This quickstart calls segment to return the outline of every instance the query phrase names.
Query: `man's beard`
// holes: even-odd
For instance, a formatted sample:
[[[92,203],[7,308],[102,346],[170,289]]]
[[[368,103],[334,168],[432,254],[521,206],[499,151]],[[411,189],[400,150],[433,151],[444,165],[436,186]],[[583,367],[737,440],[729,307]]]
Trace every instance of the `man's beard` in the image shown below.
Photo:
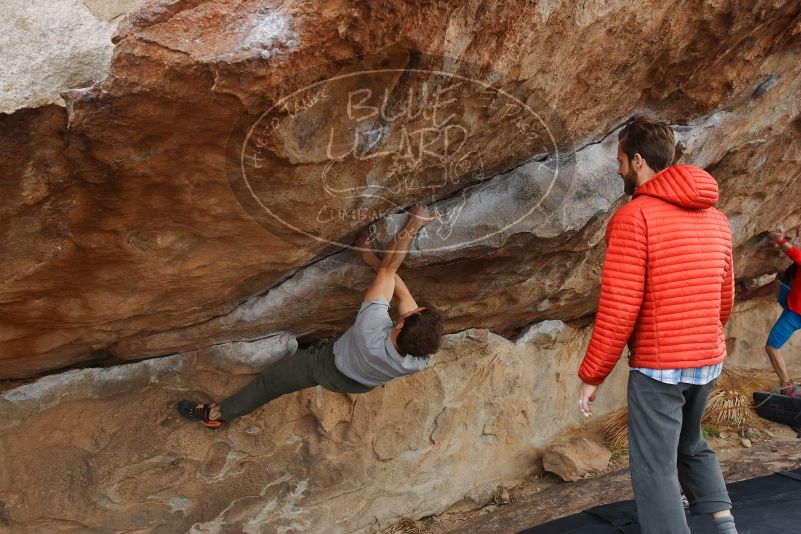
[[[630,196],[634,193],[637,186],[637,176],[635,171],[631,170],[626,174],[622,176],[624,183],[624,190],[625,194]]]

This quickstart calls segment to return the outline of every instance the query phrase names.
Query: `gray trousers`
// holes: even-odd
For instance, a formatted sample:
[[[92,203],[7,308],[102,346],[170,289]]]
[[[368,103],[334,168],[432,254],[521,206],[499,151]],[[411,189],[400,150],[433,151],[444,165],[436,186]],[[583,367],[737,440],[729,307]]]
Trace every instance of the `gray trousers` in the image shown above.
[[[307,347],[279,360],[262,370],[253,381],[241,390],[220,403],[222,418],[227,422],[247,414],[261,406],[285,394],[320,385],[333,392],[363,393],[374,389],[351,379],[340,372],[335,366],[332,340]]]
[[[675,385],[662,383],[637,371],[631,371],[628,382],[629,442],[630,473],[642,534],[690,534],[680,495],[680,484],[689,502],[692,515],[710,513],[731,509],[731,503],[716,456],[702,435],[701,420],[708,396],[717,380],[704,385],[680,383]]]

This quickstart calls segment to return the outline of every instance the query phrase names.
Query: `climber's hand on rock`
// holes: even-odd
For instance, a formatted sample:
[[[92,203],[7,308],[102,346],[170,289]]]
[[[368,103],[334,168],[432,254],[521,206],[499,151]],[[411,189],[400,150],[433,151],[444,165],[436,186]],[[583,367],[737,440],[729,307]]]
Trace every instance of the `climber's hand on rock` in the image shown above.
[[[591,403],[595,401],[598,386],[585,383],[582,383],[579,393],[579,405],[583,415],[589,418],[592,414],[592,408]]]
[[[356,246],[361,249],[370,249],[372,244],[372,237],[369,230],[366,227],[358,236],[356,242]]]
[[[359,234],[356,241],[356,246],[360,257],[365,264],[375,270],[381,265],[381,260],[376,255],[374,249],[373,236],[371,227],[368,227]]]
[[[427,206],[420,204],[414,204],[409,211],[411,217],[409,222],[414,221],[418,228],[421,228],[432,221],[436,218],[436,214],[432,215]]]
[[[768,233],[770,237],[774,242],[778,243],[783,240],[784,240],[784,238],[783,234],[776,231],[771,231]]]

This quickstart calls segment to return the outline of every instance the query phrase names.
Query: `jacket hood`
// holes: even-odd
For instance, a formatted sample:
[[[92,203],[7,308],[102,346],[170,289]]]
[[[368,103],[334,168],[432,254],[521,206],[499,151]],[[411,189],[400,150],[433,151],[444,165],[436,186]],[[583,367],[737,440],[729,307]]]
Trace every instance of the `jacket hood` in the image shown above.
[[[688,165],[679,165],[666,168],[655,175],[644,184],[638,187],[633,194],[633,198],[643,195],[653,196],[682,207],[693,209],[705,209],[714,206],[719,197],[718,185],[715,179],[708,173],[702,169]]]

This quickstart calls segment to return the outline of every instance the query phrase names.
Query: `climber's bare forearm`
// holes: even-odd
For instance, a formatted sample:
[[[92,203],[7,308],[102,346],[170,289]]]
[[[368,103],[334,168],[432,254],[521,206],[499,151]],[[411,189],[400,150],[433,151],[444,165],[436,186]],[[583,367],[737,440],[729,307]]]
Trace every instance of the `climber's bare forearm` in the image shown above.
[[[399,275],[395,274],[395,288],[394,293],[398,300],[398,310],[400,315],[403,315],[418,308],[418,304],[416,302],[409,289]]]
[[[360,256],[363,262],[368,266],[375,270],[381,265],[381,259],[376,256],[372,249],[368,248],[370,244],[365,244],[360,251]]]
[[[381,269],[386,269],[395,273],[405,259],[412,241],[418,232],[422,228],[422,224],[415,218],[410,216],[409,220],[405,226],[393,239],[389,244],[379,267]]]
[[[398,298],[398,307],[400,315],[418,308],[417,304],[410,291],[400,276],[395,272],[394,279],[395,281],[394,296]],[[381,265],[381,261],[375,254],[372,249],[368,248],[369,243],[363,241],[360,252],[360,256],[364,263],[374,269],[378,269]]]

